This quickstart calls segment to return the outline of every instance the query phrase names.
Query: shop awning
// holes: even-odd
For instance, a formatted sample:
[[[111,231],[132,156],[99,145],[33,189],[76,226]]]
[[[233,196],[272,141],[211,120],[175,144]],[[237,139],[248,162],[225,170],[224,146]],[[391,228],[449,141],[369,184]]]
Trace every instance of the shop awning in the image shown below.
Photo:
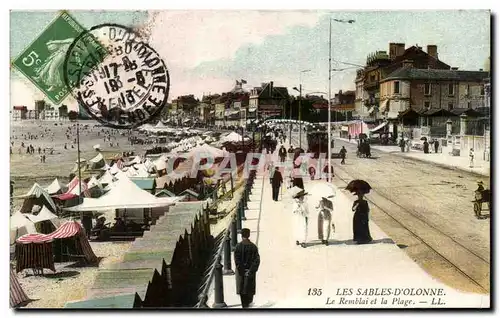
[[[377,131],[386,126],[388,122],[385,122],[381,124],[372,129],[370,129],[371,134],[372,133]]]

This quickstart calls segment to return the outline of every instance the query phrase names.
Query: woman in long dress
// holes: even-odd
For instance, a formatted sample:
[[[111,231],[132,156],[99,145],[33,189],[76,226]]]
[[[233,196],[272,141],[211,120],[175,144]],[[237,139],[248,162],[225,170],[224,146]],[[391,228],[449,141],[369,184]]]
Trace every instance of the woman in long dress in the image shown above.
[[[372,240],[369,229],[369,209],[368,202],[364,198],[364,194],[359,192],[357,193],[358,199],[353,204],[352,211],[354,211],[353,222],[353,240],[359,244],[363,244],[371,242]]]

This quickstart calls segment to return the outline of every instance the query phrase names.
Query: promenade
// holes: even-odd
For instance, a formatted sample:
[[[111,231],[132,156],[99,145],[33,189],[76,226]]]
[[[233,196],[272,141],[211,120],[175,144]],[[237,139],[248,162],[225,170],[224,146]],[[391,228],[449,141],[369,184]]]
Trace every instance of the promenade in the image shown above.
[[[295,244],[292,221],[292,201],[285,188],[278,202],[271,200],[271,187],[268,176],[263,172],[259,172],[253,188],[243,226],[251,230],[251,239],[259,248],[261,263],[257,276],[257,285],[253,308],[464,308],[468,307],[485,308],[490,306],[489,296],[485,295],[462,293],[451,288],[434,279],[423,270],[382,231],[377,225],[370,221],[370,231],[374,240],[371,244],[357,245],[352,240],[352,203],[355,198],[349,193],[332,185],[335,192],[333,221],[336,230],[331,237],[328,246],[322,245],[317,238],[317,199],[324,195],[329,195],[325,181],[317,180],[313,181],[305,180],[305,190],[311,192],[308,199],[311,216],[309,222],[308,248],[302,248]],[[224,288],[224,300],[228,308],[241,308],[239,295],[236,294],[235,275],[226,275],[223,280]],[[208,303],[210,307],[214,302],[214,295],[212,291]],[[232,269],[235,269],[233,254],[232,256]],[[275,152],[273,159],[278,159]]]
[[[473,166],[471,169],[468,156],[452,156],[447,153],[442,152],[434,153],[434,149],[431,147],[431,153],[427,154],[420,150],[410,149],[410,152],[401,152],[401,148],[397,146],[393,146],[371,145],[371,148],[377,150],[421,161],[432,163],[444,167],[452,169],[457,169],[482,175],[486,176],[490,176],[490,162],[480,159],[483,155],[479,153],[475,154],[476,158]],[[357,144],[357,140],[353,139],[349,140],[345,138],[336,137],[335,139],[341,140],[345,142],[349,142],[353,144]]]

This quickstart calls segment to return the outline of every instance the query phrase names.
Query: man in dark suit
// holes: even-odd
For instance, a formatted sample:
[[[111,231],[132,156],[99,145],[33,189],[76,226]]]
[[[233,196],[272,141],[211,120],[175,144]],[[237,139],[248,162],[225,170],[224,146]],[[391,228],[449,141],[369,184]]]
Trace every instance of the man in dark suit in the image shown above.
[[[281,162],[285,162],[286,156],[287,156],[287,152],[284,146],[282,145],[279,150],[279,155]]]
[[[278,201],[279,193],[280,188],[283,182],[283,178],[281,172],[279,171],[279,167],[276,167],[272,177],[271,179],[272,191],[272,197],[274,201]]]
[[[236,268],[236,274],[237,292],[240,296],[242,305],[242,308],[248,308],[253,301],[253,298],[256,292],[256,273],[258,270],[260,263],[260,257],[257,246],[249,240],[250,232],[249,228],[243,228],[241,231],[242,241],[235,246],[234,257]]]

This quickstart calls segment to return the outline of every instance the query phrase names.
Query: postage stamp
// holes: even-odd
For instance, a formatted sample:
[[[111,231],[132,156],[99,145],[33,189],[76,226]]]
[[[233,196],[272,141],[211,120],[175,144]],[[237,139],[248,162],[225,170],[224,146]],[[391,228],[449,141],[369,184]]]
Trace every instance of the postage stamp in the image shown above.
[[[55,104],[60,104],[70,93],[63,77],[63,63],[68,49],[71,45],[85,30],[82,25],[78,22],[66,11],[62,11],[45,29],[11,64],[24,75],[38,88]]]
[[[92,27],[88,32],[83,32],[69,47],[64,60],[64,79],[71,92],[77,101],[93,118],[110,127],[128,129],[137,127],[147,122],[158,115],[167,104],[170,82],[168,70],[164,62],[157,52],[138,36],[132,29],[116,24],[103,24]]]

